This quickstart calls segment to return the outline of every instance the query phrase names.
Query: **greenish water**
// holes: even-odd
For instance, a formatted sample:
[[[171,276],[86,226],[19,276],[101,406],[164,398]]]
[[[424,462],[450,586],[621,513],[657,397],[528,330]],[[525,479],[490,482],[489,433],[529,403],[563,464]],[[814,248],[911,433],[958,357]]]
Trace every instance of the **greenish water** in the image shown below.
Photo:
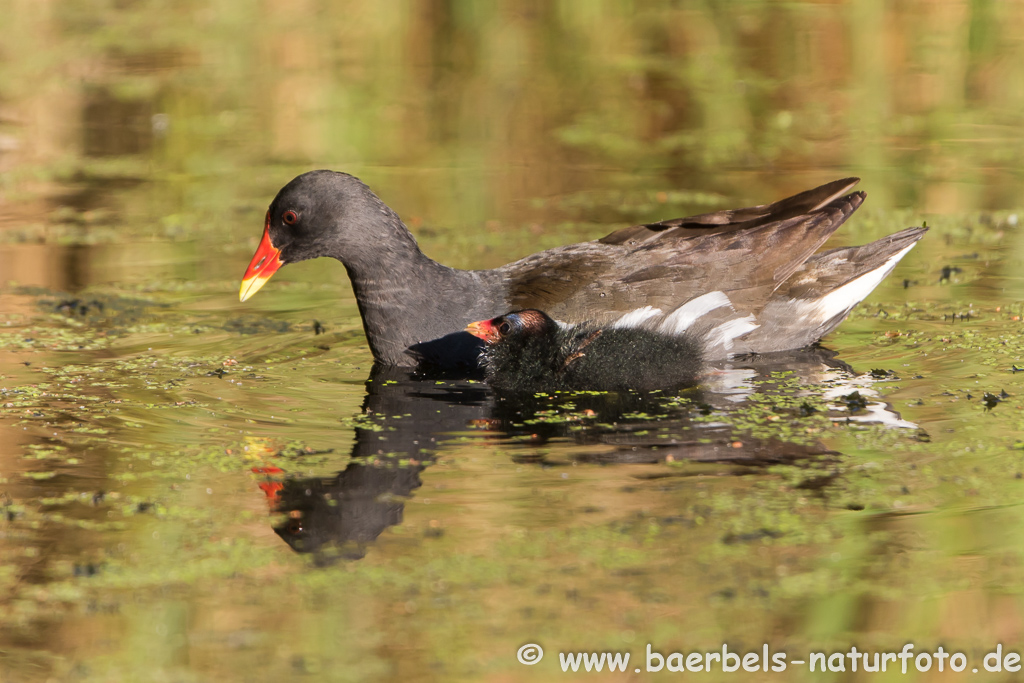
[[[563,678],[558,652],[630,652],[630,673],[569,673],[588,680],[667,679],[687,674],[642,672],[648,643],[656,652],[786,652],[791,660],[848,650],[962,652],[974,669],[994,647],[1024,651],[1024,400],[1022,172],[1024,77],[1020,3],[527,3],[38,3],[0,0],[7,27],[0,66],[0,681],[461,680],[535,681]],[[321,166],[356,173],[404,217],[429,256],[459,267],[491,267],[546,247],[595,238],[629,223],[765,202],[834,178],[857,174],[870,198],[829,245],[860,244],[926,220],[932,231],[818,351],[724,367],[698,391],[641,402],[606,396],[541,396],[529,407],[498,402],[482,383],[371,371],[371,359],[344,269],[326,260],[287,266],[250,303],[237,303],[238,281],[259,239],[268,201],[295,174]],[[710,679],[860,680],[901,674],[852,673],[814,673],[795,663],[782,673],[703,673]],[[526,667],[515,656],[527,642],[544,646],[544,660]]]

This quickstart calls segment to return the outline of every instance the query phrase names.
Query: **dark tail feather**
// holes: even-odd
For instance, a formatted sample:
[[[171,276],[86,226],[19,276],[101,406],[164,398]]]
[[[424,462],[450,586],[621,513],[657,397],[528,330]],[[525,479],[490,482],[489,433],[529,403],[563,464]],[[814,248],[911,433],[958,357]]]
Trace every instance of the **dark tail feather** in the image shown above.
[[[746,208],[724,210],[695,216],[672,219],[655,223],[624,228],[608,235],[599,241],[606,244],[624,244],[631,241],[640,242],[671,229],[674,237],[684,237],[754,228],[767,224],[787,220],[815,212],[827,206],[848,192],[859,182],[859,178],[844,178],[772,203]]]

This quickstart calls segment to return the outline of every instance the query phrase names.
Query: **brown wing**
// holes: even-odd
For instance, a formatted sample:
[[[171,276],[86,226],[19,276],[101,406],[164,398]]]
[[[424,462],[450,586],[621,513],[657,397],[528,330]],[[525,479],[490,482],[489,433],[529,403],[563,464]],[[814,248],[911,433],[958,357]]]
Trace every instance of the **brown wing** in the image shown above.
[[[831,182],[770,204],[738,209],[732,209],[624,228],[610,234],[598,241],[605,244],[637,244],[652,239],[671,239],[742,230],[806,215],[817,211],[848,192],[859,182],[859,178],[851,177]]]
[[[667,313],[695,297],[714,291],[725,292],[736,312],[761,309],[781,283],[785,282],[828,238],[863,201],[864,193],[855,193],[835,200],[807,215],[792,216],[778,220],[752,219],[739,224],[722,224],[717,230],[689,229],[681,219],[677,225],[650,232],[644,240],[600,240],[546,251],[505,266],[502,270],[507,278],[510,309],[538,308],[565,322],[608,322],[638,308],[653,306]],[[769,207],[785,206],[792,198],[759,209],[764,216],[775,215]],[[845,180],[822,187],[837,186]]]

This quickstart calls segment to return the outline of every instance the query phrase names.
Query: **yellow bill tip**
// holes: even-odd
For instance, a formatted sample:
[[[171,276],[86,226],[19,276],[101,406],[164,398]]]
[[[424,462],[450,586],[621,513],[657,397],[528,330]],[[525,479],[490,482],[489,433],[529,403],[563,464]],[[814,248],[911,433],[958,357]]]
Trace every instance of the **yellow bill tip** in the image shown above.
[[[269,277],[265,278],[257,276],[242,280],[239,292],[239,298],[240,302],[244,302],[253,296],[269,279]]]

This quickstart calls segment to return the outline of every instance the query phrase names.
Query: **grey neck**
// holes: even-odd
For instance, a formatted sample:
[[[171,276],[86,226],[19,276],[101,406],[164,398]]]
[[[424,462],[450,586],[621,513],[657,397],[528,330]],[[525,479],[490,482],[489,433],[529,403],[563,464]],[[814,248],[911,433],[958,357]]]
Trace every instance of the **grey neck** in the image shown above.
[[[500,314],[504,299],[497,278],[487,271],[462,271],[444,266],[430,259],[417,249],[415,255],[397,262],[390,260],[389,267],[358,268],[346,263],[370,347],[376,361],[391,365],[411,365],[415,361],[406,351],[412,345],[437,339],[449,334],[462,331],[468,323]]]

